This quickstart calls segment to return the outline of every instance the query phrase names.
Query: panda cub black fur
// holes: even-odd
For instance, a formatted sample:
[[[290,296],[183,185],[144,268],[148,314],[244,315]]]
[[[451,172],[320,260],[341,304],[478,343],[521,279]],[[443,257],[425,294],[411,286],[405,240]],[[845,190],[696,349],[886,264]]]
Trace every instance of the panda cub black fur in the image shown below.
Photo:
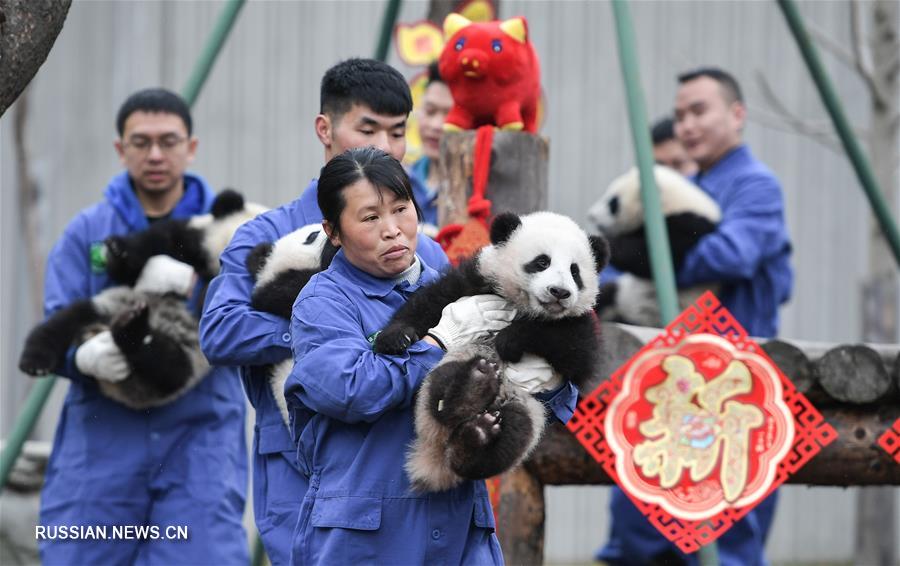
[[[518,362],[526,352],[544,358],[557,374],[582,386],[594,376],[599,348],[599,337],[593,309],[598,291],[597,274],[608,261],[609,251],[604,238],[589,237],[569,218],[546,211],[520,216],[509,212],[496,217],[490,232],[491,244],[434,283],[414,294],[376,338],[374,351],[387,354],[399,354],[439,322],[444,307],[462,297],[488,293],[498,294],[512,303],[518,311],[514,321],[494,336],[487,335],[479,342],[449,350],[441,362],[426,376],[418,393],[415,410],[416,438],[407,458],[406,469],[415,489],[422,491],[441,491],[452,487],[464,479],[480,479],[496,475],[522,462],[539,441],[546,421],[542,404],[504,376],[506,362]]]
[[[638,171],[633,169],[612,181],[603,196],[589,209],[588,218],[610,241],[611,253],[610,264],[624,273],[614,281],[603,285],[596,310],[603,320],[611,320],[645,326],[661,327],[661,319],[650,268]],[[679,270],[688,251],[705,235],[714,231],[721,218],[720,208],[712,198],[677,171],[656,164],[654,174],[660,197],[662,211],[666,224],[675,272]],[[717,289],[715,285],[705,284],[678,290],[678,300],[682,309],[693,303],[708,289]]]
[[[257,310],[271,313],[290,320],[293,305],[301,290],[313,275],[328,267],[337,250],[330,242],[320,224],[309,224],[288,234],[273,243],[262,243],[255,246],[246,258],[246,266],[255,283],[250,305]],[[288,424],[288,414],[283,392],[284,384],[293,366],[293,360],[289,358],[272,366],[269,375],[269,384],[285,423]]]
[[[120,236],[110,236],[105,242],[107,273],[118,286],[108,288],[90,299],[76,301],[55,313],[29,333],[19,360],[20,370],[37,377],[52,372],[62,363],[69,347],[80,344],[101,331],[110,330],[114,341],[130,364],[131,376],[119,382],[95,380],[103,394],[131,408],[140,409],[164,405],[181,396],[207,374],[209,366],[199,347],[197,318],[187,310],[184,298],[175,295],[144,292],[132,289],[148,259],[155,255],[165,254],[190,265],[204,281],[209,281],[219,270],[218,258],[239,225],[266,210],[261,206],[245,202],[240,193],[227,189],[216,197],[210,213],[182,220],[161,220],[142,231]]]

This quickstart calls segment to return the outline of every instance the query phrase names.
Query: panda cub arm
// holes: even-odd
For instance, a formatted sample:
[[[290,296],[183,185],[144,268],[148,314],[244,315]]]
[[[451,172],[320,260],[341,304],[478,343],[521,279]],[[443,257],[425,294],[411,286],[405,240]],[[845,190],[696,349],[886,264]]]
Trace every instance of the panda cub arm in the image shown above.
[[[374,346],[375,353],[392,355],[402,353],[412,344],[423,338],[427,331],[438,324],[445,306],[463,297],[496,292],[491,285],[478,271],[474,260],[466,260],[439,280],[419,290],[397,311],[388,324],[377,336]]]
[[[519,362],[525,352],[544,358],[557,373],[580,387],[591,379],[597,364],[597,357],[599,349],[599,338],[595,329],[593,317],[589,314],[549,321],[543,320],[524,319],[515,321],[496,335],[495,346],[501,359],[508,362]]]

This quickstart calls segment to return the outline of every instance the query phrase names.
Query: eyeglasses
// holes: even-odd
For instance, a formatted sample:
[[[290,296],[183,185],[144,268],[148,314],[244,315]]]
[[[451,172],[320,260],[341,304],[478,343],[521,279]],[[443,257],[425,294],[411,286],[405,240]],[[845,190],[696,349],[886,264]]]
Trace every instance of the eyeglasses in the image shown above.
[[[136,156],[146,156],[152,149],[153,145],[157,145],[162,153],[167,155],[170,154],[188,138],[174,134],[169,134],[163,136],[156,140],[143,136],[134,136],[128,141],[123,143],[123,149]]]

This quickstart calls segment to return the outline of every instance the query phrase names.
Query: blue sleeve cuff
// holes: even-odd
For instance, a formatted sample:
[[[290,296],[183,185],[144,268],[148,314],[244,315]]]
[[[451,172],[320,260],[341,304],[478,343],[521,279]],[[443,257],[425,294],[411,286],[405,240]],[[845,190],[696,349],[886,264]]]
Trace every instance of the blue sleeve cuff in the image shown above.
[[[563,385],[556,389],[535,394],[534,396],[545,406],[554,417],[564,424],[570,420],[574,413],[577,404],[579,391],[577,387],[571,381],[566,381]]]

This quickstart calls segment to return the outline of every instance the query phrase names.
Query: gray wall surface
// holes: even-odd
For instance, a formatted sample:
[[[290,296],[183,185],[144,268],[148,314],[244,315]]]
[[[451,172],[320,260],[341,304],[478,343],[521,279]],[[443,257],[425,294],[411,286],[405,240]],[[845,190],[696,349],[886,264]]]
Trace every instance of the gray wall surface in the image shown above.
[[[651,120],[671,110],[677,72],[709,63],[731,70],[742,83],[751,113],[745,137],[756,155],[769,165],[783,182],[797,278],[794,296],[783,312],[782,335],[809,340],[856,341],[860,333],[859,287],[864,278],[870,213],[846,158],[804,137],[767,126],[760,118],[769,114],[755,75],[764,74],[786,106],[803,118],[823,123],[828,118],[774,2],[699,2],[675,0],[631,3],[646,103]],[[297,196],[322,165],[323,152],[313,133],[313,119],[318,110],[318,82],[325,69],[344,57],[372,55],[385,2],[248,2],[195,106],[195,129],[201,141],[195,167],[217,187],[234,186],[256,201],[274,206]],[[41,247],[45,255],[75,212],[98,199],[109,178],[120,169],[113,148],[115,111],[127,95],[141,87],[160,85],[181,90],[222,6],[212,2],[75,2],[52,53],[29,87],[25,135],[29,172],[38,182]],[[541,60],[547,119],[542,133],[551,139],[550,208],[573,217],[585,226],[586,211],[610,180],[633,164],[633,152],[617,55],[611,7],[608,2],[502,1],[502,17],[524,14]],[[22,244],[13,122],[16,105],[0,121],[0,269],[2,273],[0,363],[0,437],[6,436],[28,390],[29,381],[15,367],[24,335],[36,319],[31,303],[43,285],[29,279]],[[852,559],[852,490],[787,488],[784,493],[769,556],[778,561],[836,561]],[[606,531],[605,488],[554,488],[549,491],[547,559],[551,561],[586,561]],[[841,63],[827,54],[824,61],[853,121],[864,126],[869,118],[863,84]],[[847,3],[801,2],[802,16],[839,42],[849,41]],[[39,426],[38,437],[51,438],[66,383],[59,384]],[[399,21],[412,22],[426,17],[427,2],[404,2]],[[418,70],[402,66],[392,50],[389,60],[410,77]]]

